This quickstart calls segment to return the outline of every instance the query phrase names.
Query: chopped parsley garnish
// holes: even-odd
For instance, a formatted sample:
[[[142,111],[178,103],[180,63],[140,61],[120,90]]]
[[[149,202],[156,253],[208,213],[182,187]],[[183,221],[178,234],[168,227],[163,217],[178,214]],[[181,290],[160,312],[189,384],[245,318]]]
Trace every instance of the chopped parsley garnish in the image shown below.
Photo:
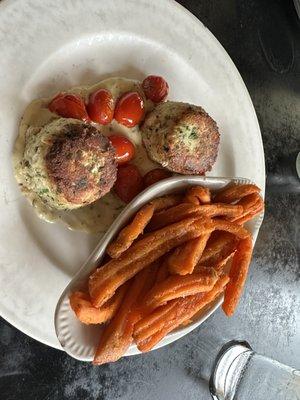
[[[40,194],[48,193],[49,191],[49,189],[48,189],[44,188],[46,189],[41,189],[40,192]]]
[[[195,129],[194,127],[189,135],[189,139],[194,140],[198,138],[196,127]]]

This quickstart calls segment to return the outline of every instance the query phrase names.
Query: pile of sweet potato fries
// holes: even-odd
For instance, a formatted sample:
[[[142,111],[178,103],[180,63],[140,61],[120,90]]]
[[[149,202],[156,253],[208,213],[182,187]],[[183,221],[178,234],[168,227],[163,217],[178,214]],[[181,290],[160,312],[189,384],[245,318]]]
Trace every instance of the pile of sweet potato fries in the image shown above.
[[[214,195],[206,188],[198,186],[189,188],[184,194],[169,195],[155,199],[141,208],[130,223],[122,229],[107,249],[110,259],[94,271],[89,278],[88,292],[74,292],[70,297],[70,304],[78,319],[85,324],[105,324],[94,359],[94,364],[102,364],[118,360],[134,341],[141,352],[150,351],[167,334],[180,326],[186,325],[207,306],[219,296],[224,293],[223,309],[226,315],[230,316],[234,313],[244,286],[252,254],[252,239],[250,234],[242,225],[263,210],[264,204],[256,185],[234,185],[219,191]]]

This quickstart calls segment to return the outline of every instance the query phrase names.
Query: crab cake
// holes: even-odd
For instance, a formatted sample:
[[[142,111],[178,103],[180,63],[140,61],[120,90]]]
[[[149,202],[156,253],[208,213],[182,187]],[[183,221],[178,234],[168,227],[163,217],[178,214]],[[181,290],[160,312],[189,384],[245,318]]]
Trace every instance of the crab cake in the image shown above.
[[[219,141],[219,133],[218,128],[214,120],[199,106],[178,102],[168,101],[160,104],[156,108],[147,115],[142,127],[142,133],[143,141],[149,157],[171,171],[182,174],[203,174],[207,171],[210,171],[217,157]]]
[[[24,191],[33,192],[47,205],[56,209],[74,209],[92,203],[107,193],[112,187],[116,179],[117,168],[114,150],[109,140],[96,127],[74,119],[60,118],[46,125],[34,134],[29,133],[26,137],[25,147],[22,162],[24,169],[23,174],[25,178]]]

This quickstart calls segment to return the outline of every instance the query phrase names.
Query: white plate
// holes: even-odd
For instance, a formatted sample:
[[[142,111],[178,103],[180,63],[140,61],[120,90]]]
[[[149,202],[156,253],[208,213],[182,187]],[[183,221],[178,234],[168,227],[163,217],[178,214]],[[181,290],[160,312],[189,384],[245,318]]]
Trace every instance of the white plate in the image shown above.
[[[102,327],[90,325],[84,325],[78,321],[70,307],[69,298],[70,294],[84,285],[96,265],[100,265],[107,246],[117,233],[133,216],[144,204],[159,196],[180,192],[191,186],[199,185],[207,187],[213,192],[223,188],[228,185],[233,184],[241,184],[252,183],[248,179],[240,178],[228,179],[230,178],[214,178],[194,176],[176,176],[158,183],[147,189],[133,200],[123,211],[110,227],[93,252],[63,292],[58,302],[55,313],[55,325],[57,337],[65,351],[70,355],[82,361],[92,361],[96,348],[99,342],[100,334]],[[185,335],[205,321],[218,307],[222,302],[222,296],[219,296],[214,302],[204,309],[194,322],[185,327],[182,327],[170,333],[157,344],[154,348],[160,348],[176,340]],[[254,219],[248,222],[246,226],[251,233],[254,243],[263,219],[263,214],[261,214]],[[131,345],[126,354],[127,355],[134,355],[140,353],[135,344]]]
[[[13,175],[11,163],[11,154],[20,118],[25,107],[32,99],[80,84],[90,84],[106,77],[116,75],[140,79],[150,73],[163,75],[170,85],[170,99],[185,101],[202,105],[217,122],[221,133],[221,142],[218,159],[210,175],[215,176],[242,176],[255,182],[264,190],[265,176],[263,147],[256,115],[247,90],[238,72],[226,52],[210,32],[191,14],[175,2],[168,0],[63,0],[5,0],[0,3],[0,91],[1,95],[0,116],[0,256],[0,314],[23,332],[53,347],[60,347],[54,331],[53,316],[56,303],[61,293],[97,242],[97,237],[69,231],[59,224],[51,225],[39,220],[30,206],[20,193]]]

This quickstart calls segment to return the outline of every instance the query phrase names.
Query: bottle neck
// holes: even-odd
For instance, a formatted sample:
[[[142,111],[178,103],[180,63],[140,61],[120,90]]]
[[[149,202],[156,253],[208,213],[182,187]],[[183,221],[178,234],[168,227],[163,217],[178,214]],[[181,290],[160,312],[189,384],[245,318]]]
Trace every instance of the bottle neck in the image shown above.
[[[214,400],[231,400],[234,398],[235,392],[243,371],[253,352],[249,344],[244,341],[230,341],[223,346],[219,352],[214,365],[209,381],[209,386],[211,394]]]

